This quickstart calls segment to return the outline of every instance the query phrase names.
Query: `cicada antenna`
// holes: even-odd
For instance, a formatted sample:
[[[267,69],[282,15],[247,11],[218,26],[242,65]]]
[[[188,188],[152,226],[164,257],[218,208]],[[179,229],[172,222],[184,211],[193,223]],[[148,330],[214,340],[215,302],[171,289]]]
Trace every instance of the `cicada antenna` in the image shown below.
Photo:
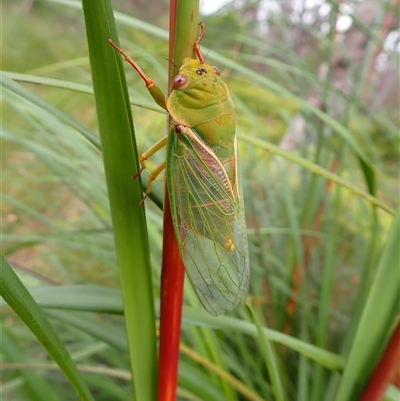
[[[211,49],[209,49],[206,54],[204,58],[206,62],[209,52],[210,54]]]
[[[179,70],[179,69],[173,61],[167,58],[164,59],[166,60],[170,63],[178,70]]]
[[[200,42],[204,36],[205,26],[203,22],[200,22],[199,24],[200,28],[200,32],[195,42],[194,47],[194,51],[198,58],[201,64],[205,64],[205,60],[201,52],[200,47]]]

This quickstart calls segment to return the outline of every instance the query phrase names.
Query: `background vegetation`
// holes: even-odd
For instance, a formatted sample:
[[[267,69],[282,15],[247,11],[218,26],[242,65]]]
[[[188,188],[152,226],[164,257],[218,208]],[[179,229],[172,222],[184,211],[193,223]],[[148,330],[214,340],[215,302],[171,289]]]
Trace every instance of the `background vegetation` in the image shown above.
[[[399,22],[398,1],[312,1],[231,1],[213,14],[202,16],[207,28],[202,45],[210,50],[206,60],[218,66],[233,95],[237,109],[240,156],[250,246],[251,272],[250,300],[254,315],[240,309],[215,320],[202,312],[189,284],[185,288],[186,298],[179,377],[180,400],[345,400],[360,392],[382,352],[398,314],[399,270],[395,228],[390,231],[398,201],[399,183],[399,85],[398,78]],[[109,205],[97,132],[98,128],[83,16],[79,2],[58,0],[17,2],[5,0],[2,5],[2,192],[2,254],[43,308],[78,367],[95,400],[131,400],[128,358]],[[16,400],[66,400],[76,399],[76,393],[23,322],[3,303],[2,324],[3,398]],[[164,1],[115,1],[120,44],[167,93],[168,4]],[[133,115],[140,154],[165,133],[165,115],[153,103],[137,73],[127,68],[128,85],[133,91]],[[162,179],[154,191],[156,203],[146,201],[146,217],[156,312],[159,296],[162,214],[159,207],[162,194]],[[373,345],[361,341],[375,325],[382,328]],[[149,171],[163,159],[162,153],[148,162]],[[386,393],[387,399],[396,399],[396,390],[391,386]],[[268,338],[281,344],[263,341],[262,329]],[[275,367],[266,354],[275,354]]]

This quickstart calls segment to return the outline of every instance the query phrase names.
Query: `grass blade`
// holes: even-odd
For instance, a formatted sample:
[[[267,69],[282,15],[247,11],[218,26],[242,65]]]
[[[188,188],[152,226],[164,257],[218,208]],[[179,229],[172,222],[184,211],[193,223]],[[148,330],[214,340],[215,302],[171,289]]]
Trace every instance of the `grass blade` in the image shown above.
[[[398,313],[400,287],[399,272],[400,261],[398,245],[400,241],[400,210],[398,210],[376,272],[357,330],[336,395],[335,401],[348,401],[357,399],[380,355],[392,329],[395,317]]]
[[[137,152],[126,82],[121,58],[107,42],[110,37],[118,44],[113,12],[108,1],[96,1],[84,0],[83,4],[92,73],[93,85],[96,101],[104,165],[109,198],[124,309],[130,356],[134,392],[136,401],[150,401],[155,399],[156,377],[156,348],[155,325],[151,272],[144,209],[137,206],[142,196],[139,180],[131,181],[130,176],[138,169]]]
[[[87,387],[64,345],[35,300],[3,257],[0,257],[1,268],[0,281],[0,294],[8,304],[18,315],[30,329],[54,359],[68,378],[79,395],[80,399],[86,401],[94,401]]]

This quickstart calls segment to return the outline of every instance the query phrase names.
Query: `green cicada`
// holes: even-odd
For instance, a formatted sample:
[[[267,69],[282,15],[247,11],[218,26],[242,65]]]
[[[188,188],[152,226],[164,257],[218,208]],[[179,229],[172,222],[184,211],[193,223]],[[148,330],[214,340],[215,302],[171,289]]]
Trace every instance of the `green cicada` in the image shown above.
[[[145,198],[150,191],[151,183],[162,170],[166,168],[167,183],[172,217],[176,236],[185,268],[193,287],[204,307],[214,316],[232,309],[240,302],[244,302],[248,290],[249,272],[249,261],[243,201],[238,165],[235,112],[234,105],[227,87],[220,77],[218,68],[207,65],[200,50],[199,44],[204,32],[204,25],[200,24],[201,32],[193,47],[198,59],[187,58],[172,82],[172,92],[167,100],[152,80],[148,78],[134,61],[110,41],[110,42],[135,69],[139,73],[156,102],[171,115],[172,121],[168,137],[162,139],[141,156],[142,171],[145,167],[145,160],[167,144],[167,159],[151,173]]]

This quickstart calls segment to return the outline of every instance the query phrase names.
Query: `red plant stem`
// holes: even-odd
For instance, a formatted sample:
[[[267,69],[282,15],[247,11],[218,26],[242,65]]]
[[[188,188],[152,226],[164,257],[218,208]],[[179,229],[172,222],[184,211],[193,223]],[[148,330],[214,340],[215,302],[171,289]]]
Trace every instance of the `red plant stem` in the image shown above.
[[[383,395],[387,387],[395,377],[400,368],[400,320],[398,320],[396,329],[394,331],[382,357],[369,380],[359,401],[380,401],[383,399]]]
[[[160,329],[159,350],[158,377],[158,401],[176,401],[177,373],[179,357],[179,347],[183,293],[184,275],[184,267],[181,260],[172,222],[167,191],[164,201],[164,226],[161,289]]]
[[[185,270],[180,255],[178,245],[176,239],[171,215],[167,185],[165,185],[164,212],[163,250],[162,261],[161,290],[160,325],[159,350],[158,373],[158,390],[157,401],[176,401],[177,375],[179,359],[179,350],[183,294],[184,278]],[[174,44],[174,40],[176,20],[176,2],[171,0],[170,7],[170,29],[169,52],[169,59],[172,60]],[[170,64],[169,69],[169,83],[172,78],[172,70]]]

